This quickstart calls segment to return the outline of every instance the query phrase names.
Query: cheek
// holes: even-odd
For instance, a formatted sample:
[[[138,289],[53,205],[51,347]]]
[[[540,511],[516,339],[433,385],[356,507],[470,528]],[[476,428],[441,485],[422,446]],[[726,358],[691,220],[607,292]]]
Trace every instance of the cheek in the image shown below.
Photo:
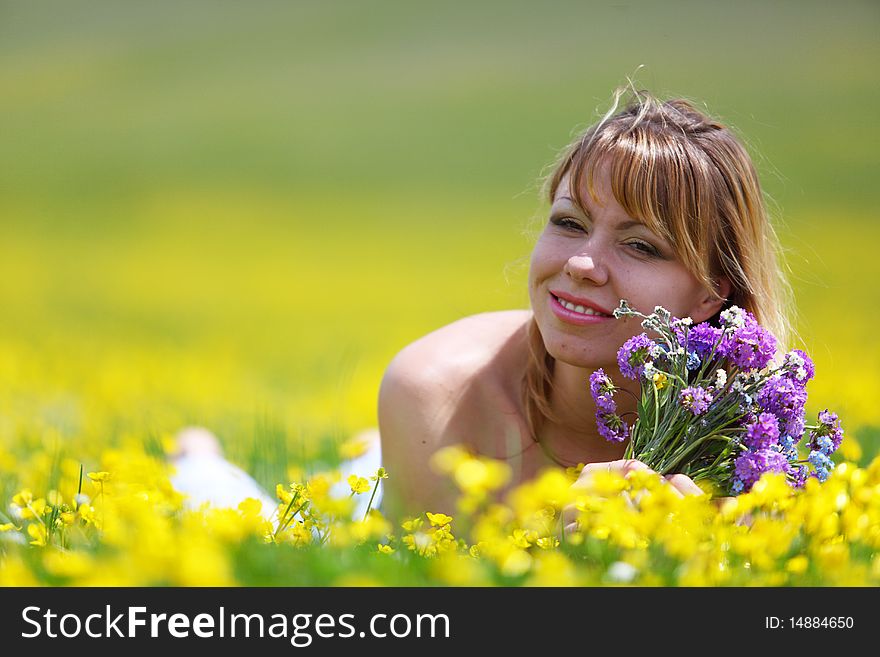
[[[532,252],[530,262],[530,282],[539,282],[544,278],[561,270],[567,260],[566,255],[548,241],[540,239],[536,244]]]
[[[657,272],[652,276],[639,277],[639,281],[633,281],[629,287],[633,290],[633,305],[643,313],[648,314],[659,304],[676,316],[683,316],[691,312],[695,301],[699,295],[700,287],[688,273],[674,272]]]

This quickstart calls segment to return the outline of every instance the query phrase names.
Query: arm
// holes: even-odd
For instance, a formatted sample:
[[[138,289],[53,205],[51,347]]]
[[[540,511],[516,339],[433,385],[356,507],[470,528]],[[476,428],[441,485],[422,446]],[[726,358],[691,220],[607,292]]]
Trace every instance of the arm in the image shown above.
[[[394,523],[400,522],[404,517],[430,511],[451,514],[455,511],[455,491],[446,478],[435,473],[429,465],[434,452],[445,444],[443,432],[449,412],[449,405],[442,384],[426,369],[426,361],[415,352],[404,350],[390,363],[381,383],[378,405],[378,416],[384,466],[389,476],[384,482],[383,513]]]

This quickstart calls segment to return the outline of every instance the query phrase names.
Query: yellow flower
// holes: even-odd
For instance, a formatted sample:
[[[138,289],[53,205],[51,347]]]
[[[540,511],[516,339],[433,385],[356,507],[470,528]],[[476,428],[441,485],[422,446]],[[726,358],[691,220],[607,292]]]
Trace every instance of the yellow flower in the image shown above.
[[[111,476],[109,472],[103,471],[98,472],[92,472],[87,474],[88,478],[95,482],[104,482],[108,480]]]
[[[20,527],[16,527],[13,523],[5,523],[0,525],[0,532],[13,531],[13,530],[18,531],[20,530]]]
[[[572,482],[576,481],[579,477],[585,466],[585,463],[579,463],[575,466],[566,468],[565,471],[566,474]]]
[[[19,514],[22,519],[38,518],[42,516],[46,510],[47,505],[45,499],[41,498],[29,502],[25,508],[19,509]]]
[[[430,512],[426,512],[426,515],[431,525],[438,527],[449,524],[453,519],[453,518],[447,515],[440,513],[435,514]]]
[[[658,372],[653,375],[653,383],[657,390],[661,390],[666,386],[667,382],[667,375],[661,372]]]
[[[280,483],[276,485],[276,497],[280,500],[282,505],[288,505],[293,498],[294,494],[289,488]]]
[[[262,502],[254,498],[247,498],[238,504],[238,509],[244,518],[246,518],[259,516],[262,509]]]
[[[409,533],[416,531],[423,525],[423,520],[420,518],[414,518],[403,521],[401,525],[404,530]]]
[[[353,494],[362,494],[370,491],[371,487],[370,482],[365,478],[353,474],[348,477],[347,481]]]
[[[13,496],[12,501],[14,504],[19,506],[24,507],[28,506],[34,499],[33,494],[30,489],[24,489],[17,494]]]
[[[789,560],[786,564],[786,570],[794,574],[802,574],[807,570],[809,563],[807,557],[800,555]]]
[[[532,558],[527,551],[519,549],[511,551],[502,557],[499,564],[501,572],[506,576],[515,577],[519,576],[527,572],[532,567]]]
[[[369,445],[367,441],[359,436],[355,436],[340,445],[339,450],[339,454],[343,459],[352,460],[365,454]]]
[[[394,548],[389,545],[382,544],[378,544],[378,552],[385,554],[391,554],[395,552]]]
[[[537,546],[542,549],[547,550],[555,548],[559,546],[559,540],[554,536],[545,536],[540,538],[536,542]]]
[[[383,467],[379,467],[375,475],[369,478],[373,481],[377,481],[381,479],[387,479],[388,475],[386,469]]]
[[[41,524],[34,524],[36,523],[28,525],[27,531],[33,540],[29,543],[35,546],[46,546],[47,542],[47,532],[45,526]]]

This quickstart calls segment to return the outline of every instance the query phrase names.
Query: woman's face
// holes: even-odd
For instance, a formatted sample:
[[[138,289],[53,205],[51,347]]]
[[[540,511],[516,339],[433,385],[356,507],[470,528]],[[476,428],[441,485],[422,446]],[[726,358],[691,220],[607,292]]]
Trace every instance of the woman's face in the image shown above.
[[[588,214],[584,214],[572,201],[567,174],[556,191],[548,222],[532,253],[529,278],[529,290],[532,309],[550,356],[569,364],[590,369],[615,366],[617,351],[627,339],[643,331],[637,317],[617,320],[610,316],[623,298],[634,308],[647,315],[659,304],[678,317],[690,316],[695,323],[710,318],[721,306],[676,257],[671,246],[625,212],[613,196],[606,167],[598,167],[595,173],[595,187],[600,203],[596,204],[585,189],[583,195]]]

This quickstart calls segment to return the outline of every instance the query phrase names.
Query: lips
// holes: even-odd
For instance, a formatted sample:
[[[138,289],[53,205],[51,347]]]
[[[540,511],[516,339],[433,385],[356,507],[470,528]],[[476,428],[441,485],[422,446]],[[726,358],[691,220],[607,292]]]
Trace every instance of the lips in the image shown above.
[[[550,290],[550,292],[560,305],[570,311],[589,316],[596,316],[609,318],[613,317],[612,312],[588,299],[557,290]]]

